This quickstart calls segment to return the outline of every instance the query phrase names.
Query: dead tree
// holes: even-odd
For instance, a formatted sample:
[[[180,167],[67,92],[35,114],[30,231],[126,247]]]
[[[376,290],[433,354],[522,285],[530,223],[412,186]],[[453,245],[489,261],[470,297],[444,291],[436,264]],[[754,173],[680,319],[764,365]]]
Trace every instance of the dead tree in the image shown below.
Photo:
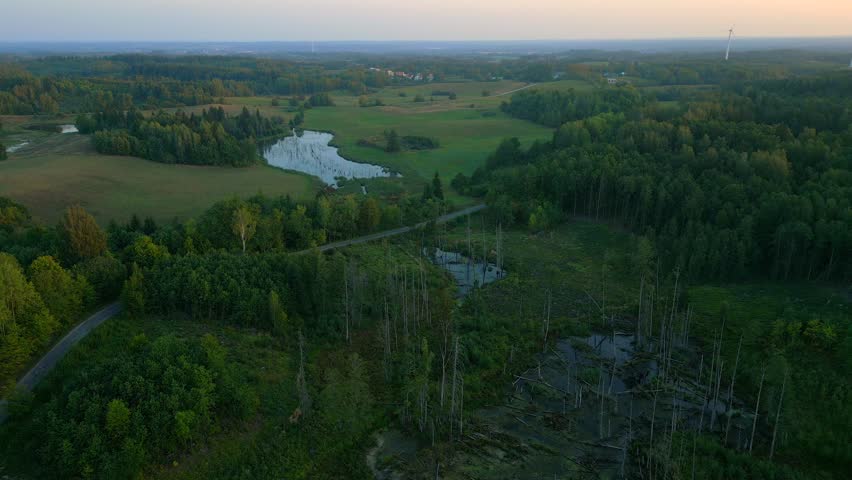
[[[787,378],[787,372],[785,369],[784,379],[783,379],[781,392],[779,397],[779,401],[774,425],[769,457],[770,461],[773,457],[774,453],[777,434],[782,409],[782,405],[785,389]]]
[[[457,335],[454,340],[453,367],[452,378],[450,414],[450,435],[452,440],[452,427],[455,417],[456,396],[458,364],[458,356],[459,340]]]
[[[636,337],[635,341],[638,348],[641,344],[641,332],[642,310],[642,303],[643,297],[645,276],[643,274],[640,280],[639,302],[638,307],[637,323],[636,326]]]
[[[734,368],[732,372],[728,395],[727,416],[726,426],[724,440],[724,444],[727,445],[728,441],[729,431],[732,419],[732,408],[734,387],[740,354],[743,338],[742,333],[738,345]]]
[[[765,374],[765,367],[762,372],[756,404],[750,442],[749,443],[749,455],[751,455],[754,443],[754,439],[756,430],[756,426],[759,414],[759,409],[760,401]]]
[[[547,289],[545,293],[545,300],[543,320],[543,349],[546,350],[549,330],[549,325],[551,317],[552,303],[552,293],[550,289]]]
[[[304,344],[304,337],[300,329],[298,333],[299,355],[299,370],[297,376],[297,388],[299,395],[299,404],[300,416],[308,415],[311,405],[311,401],[306,382],[305,367]]]
[[[713,409],[711,413],[711,418],[710,431],[714,431],[717,416],[719,396],[720,385],[722,376],[722,372],[724,367],[724,359],[720,363],[719,368],[717,374],[714,397],[713,402]]]
[[[344,279],[344,297],[343,301],[344,305],[344,323],[345,339],[349,344],[350,340],[350,334],[349,330],[350,328],[351,312],[350,297],[349,292],[350,288],[348,270],[348,265],[344,263],[343,275]]]

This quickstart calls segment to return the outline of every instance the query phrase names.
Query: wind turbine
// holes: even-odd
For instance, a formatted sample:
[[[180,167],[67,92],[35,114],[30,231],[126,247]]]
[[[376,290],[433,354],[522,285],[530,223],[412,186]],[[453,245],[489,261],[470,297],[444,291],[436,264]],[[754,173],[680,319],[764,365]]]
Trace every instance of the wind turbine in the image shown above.
[[[725,60],[728,61],[729,59],[730,50],[731,46],[732,38],[734,31],[732,26],[729,31],[729,35],[726,52],[725,56]]]

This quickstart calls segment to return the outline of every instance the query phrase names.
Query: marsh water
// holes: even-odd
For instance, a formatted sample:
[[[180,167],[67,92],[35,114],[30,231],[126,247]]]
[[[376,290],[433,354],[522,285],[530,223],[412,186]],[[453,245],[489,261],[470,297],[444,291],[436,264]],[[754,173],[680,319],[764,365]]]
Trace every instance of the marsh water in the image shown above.
[[[457,288],[457,295],[461,297],[466,296],[474,287],[492,283],[506,276],[506,271],[491,263],[471,259],[462,255],[461,253],[444,251],[440,248],[430,249],[424,248],[423,253],[434,264],[448,271],[453,278]]]
[[[396,175],[381,166],[350,161],[339,155],[337,148],[330,145],[334,135],[329,133],[306,130],[299,135],[295,134],[291,136],[283,138],[263,149],[263,155],[269,165],[287,170],[292,170],[309,174],[318,177],[329,186],[337,187],[339,179],[363,179],[381,177],[388,177]]]
[[[62,134],[78,133],[78,130],[74,124],[63,124],[61,125],[40,125],[33,127],[27,127],[33,130],[47,130]],[[6,147],[6,153],[14,153],[30,145],[30,141],[26,140],[13,145]]]
[[[636,464],[629,447],[633,440],[653,443],[674,457],[690,454],[692,445],[685,437],[672,435],[678,431],[697,430],[723,432],[727,429],[726,403],[708,401],[703,396],[703,385],[710,377],[669,379],[664,389],[658,381],[667,374],[658,364],[654,343],[639,340],[632,334],[612,332],[559,339],[538,356],[536,365],[514,375],[515,380],[506,388],[504,402],[475,411],[466,422],[465,434],[457,445],[453,462],[442,467],[442,478],[517,479],[620,478]],[[410,465],[417,463],[417,449],[399,441],[399,432],[389,431],[377,447],[382,464],[373,468],[377,478],[407,478],[411,473]],[[744,405],[735,397],[729,437],[731,445],[744,449],[752,416],[743,411]],[[685,344],[682,351],[687,357],[693,353]]]
[[[507,363],[507,372],[516,371],[502,401],[476,411],[465,421],[464,435],[456,441],[452,460],[441,465],[441,478],[515,479],[622,478],[641,461],[632,457],[631,442],[650,443],[674,459],[688,455],[692,447],[689,437],[674,435],[680,431],[725,432],[731,446],[746,449],[749,427],[753,418],[742,401],[734,397],[730,408],[724,393],[715,400],[707,397],[709,369],[702,371],[696,349],[684,340],[673,344],[677,351],[677,368],[670,362],[661,364],[657,340],[618,331],[613,326],[609,332],[559,338],[536,356],[532,367],[515,370]],[[429,446],[395,429],[377,433],[377,442],[366,459],[377,479],[411,478],[423,473],[424,460],[420,453]],[[465,296],[475,287],[502,279],[507,273],[493,264],[472,260],[459,253],[433,248],[421,252],[433,263],[448,271],[455,281],[458,295]]]
[[[6,150],[7,153],[13,153],[27,146],[31,142],[25,141],[18,144],[11,146],[7,147]]]

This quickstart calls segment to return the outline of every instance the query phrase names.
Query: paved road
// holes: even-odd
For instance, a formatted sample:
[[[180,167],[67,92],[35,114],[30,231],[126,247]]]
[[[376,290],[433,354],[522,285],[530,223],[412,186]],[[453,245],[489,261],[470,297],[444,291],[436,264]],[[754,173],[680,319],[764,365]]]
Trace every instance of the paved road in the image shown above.
[[[497,94],[494,96],[502,96],[517,92],[534,86],[538,84],[534,83],[531,83],[522,87],[509,91]]]
[[[64,337],[46,354],[40,359],[36,365],[23,376],[17,384],[17,388],[31,391],[55,366],[68,352],[71,348],[95,328],[121,311],[121,305],[117,302],[107,306],[94,314],[79,324]],[[5,400],[0,400],[0,424],[4,421],[7,415]]]
[[[430,222],[422,222],[412,226],[408,226],[380,232],[352,239],[329,243],[316,248],[321,252],[330,250],[368,242],[375,240],[403,234],[422,227]],[[479,212],[487,207],[483,204],[474,206],[441,216],[436,219],[436,223],[445,223],[460,217]],[[314,249],[308,249],[296,253],[302,254],[316,250]]]
[[[17,384],[17,388],[22,388],[29,391],[44,378],[67,353],[72,347],[95,328],[121,311],[121,305],[117,302],[111,304],[89,317],[74,328],[43,357],[39,361]],[[343,241],[326,244],[317,248],[321,252],[403,234],[424,226],[430,222],[422,222],[414,226],[402,227]],[[460,217],[478,212],[486,208],[485,204],[480,204],[438,217],[435,223],[445,223]],[[4,422],[7,416],[7,400],[0,400],[0,424]],[[315,250],[309,249],[295,253],[302,254]]]

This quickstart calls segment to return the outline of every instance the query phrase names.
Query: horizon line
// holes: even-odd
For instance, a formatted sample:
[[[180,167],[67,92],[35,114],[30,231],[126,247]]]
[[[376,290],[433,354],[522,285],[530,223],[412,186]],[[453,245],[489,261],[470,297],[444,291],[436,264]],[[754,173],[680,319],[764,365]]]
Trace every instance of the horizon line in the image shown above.
[[[549,42],[646,41],[695,40],[728,39],[724,34],[719,36],[682,36],[660,37],[604,37],[598,38],[588,37],[566,38],[542,38],[538,39],[530,38],[500,39],[437,39],[433,38],[415,39],[329,39],[325,40],[297,39],[252,40],[208,39],[172,39],[168,40],[152,39],[123,39],[119,40],[101,39],[94,40],[90,39],[20,40],[4,40],[0,39],[0,43],[9,44],[39,43],[43,44],[56,43],[87,43],[91,44],[106,43],[244,43],[361,43],[413,43],[432,42],[455,43],[526,43]],[[846,35],[821,35],[817,36],[803,35],[782,36],[778,35],[736,35],[740,39],[802,40],[837,39],[852,39],[852,34]]]

